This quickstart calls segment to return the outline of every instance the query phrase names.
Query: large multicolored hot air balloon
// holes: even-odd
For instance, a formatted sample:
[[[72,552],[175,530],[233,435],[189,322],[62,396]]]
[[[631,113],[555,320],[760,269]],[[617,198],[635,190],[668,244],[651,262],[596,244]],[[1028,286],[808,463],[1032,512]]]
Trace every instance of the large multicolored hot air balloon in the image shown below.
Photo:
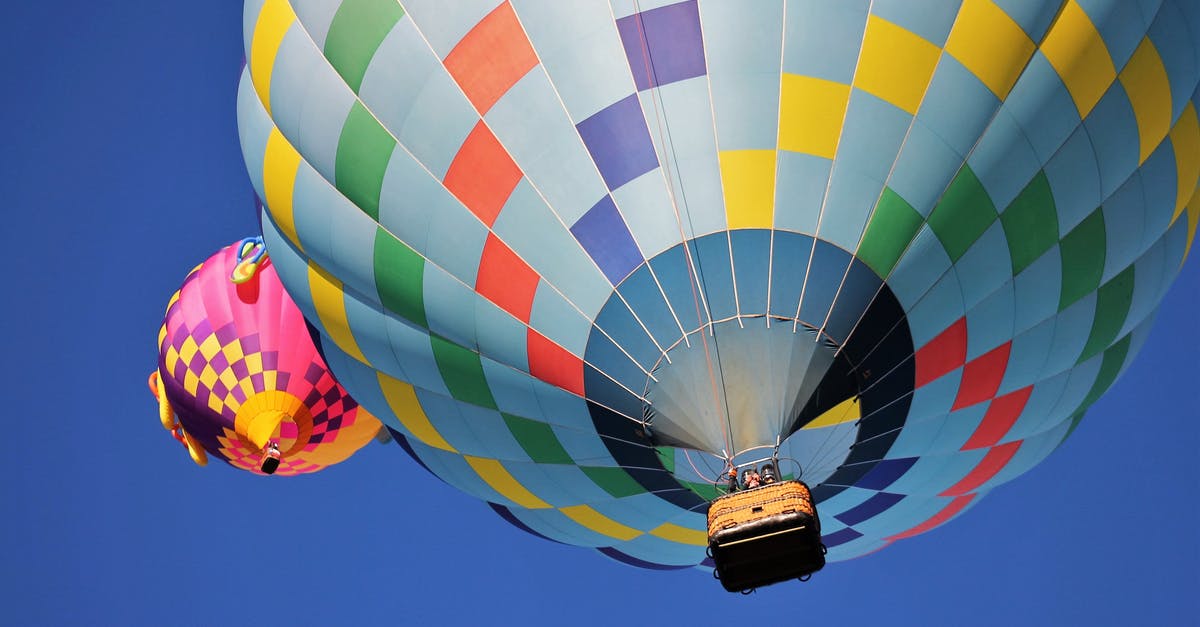
[[[241,140],[250,175],[265,203],[264,236],[285,286],[317,330],[330,367],[351,393],[385,422],[426,468],[528,531],[652,569],[695,566],[705,560],[705,511],[724,465],[779,452],[783,471],[812,485],[831,561],[863,555],[952,519],[1053,451],[1131,362],[1183,260],[1199,219],[1200,126],[1197,122],[1200,4],[1197,0],[757,0],[630,1],[247,0],[245,10],[246,69],[239,96]]]
[[[150,387],[160,402],[160,419],[187,448],[195,461],[205,464],[209,453],[242,470],[289,475],[313,472],[346,459],[376,436],[382,426],[376,418],[359,406],[333,378],[311,340],[302,315],[282,287],[259,238],[224,248],[192,271],[169,302],[159,337],[159,365],[150,377]]]

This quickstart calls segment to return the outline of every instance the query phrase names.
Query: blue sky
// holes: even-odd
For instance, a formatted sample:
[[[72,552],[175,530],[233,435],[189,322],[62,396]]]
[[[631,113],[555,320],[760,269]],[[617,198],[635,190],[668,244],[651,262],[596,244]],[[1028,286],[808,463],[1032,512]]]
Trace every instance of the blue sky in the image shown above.
[[[1200,262],[1191,259],[1166,299],[1146,349],[1062,448],[1028,474],[995,490],[981,504],[946,526],[859,560],[832,564],[806,584],[780,585],[746,597],[724,593],[706,572],[657,573],[620,565],[592,552],[538,540],[502,523],[487,507],[427,475],[396,446],[371,444],[350,461],[312,477],[290,479],[252,477],[220,464],[198,469],[160,426],[144,379],[156,363],[155,337],[166,301],[189,269],[220,247],[257,230],[251,190],[238,147],[234,98],[242,56],[240,3],[64,3],[13,3],[0,29],[5,84],[0,169],[6,223],[0,233],[7,256],[3,377],[10,395],[0,459],[1,622],[17,625],[272,624],[564,624],[736,623],[807,620],[838,624],[1186,624],[1200,616],[1200,454],[1199,326]]]

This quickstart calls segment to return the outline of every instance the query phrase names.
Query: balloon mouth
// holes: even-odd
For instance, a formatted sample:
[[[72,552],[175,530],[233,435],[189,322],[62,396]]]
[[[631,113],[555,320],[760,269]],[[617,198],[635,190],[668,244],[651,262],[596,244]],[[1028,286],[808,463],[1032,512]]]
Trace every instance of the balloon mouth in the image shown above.
[[[283,390],[268,390],[251,395],[237,410],[234,425],[241,447],[260,454],[274,445],[278,450],[278,459],[281,463],[305,448],[310,442],[313,430],[313,420],[310,410],[299,398]]]

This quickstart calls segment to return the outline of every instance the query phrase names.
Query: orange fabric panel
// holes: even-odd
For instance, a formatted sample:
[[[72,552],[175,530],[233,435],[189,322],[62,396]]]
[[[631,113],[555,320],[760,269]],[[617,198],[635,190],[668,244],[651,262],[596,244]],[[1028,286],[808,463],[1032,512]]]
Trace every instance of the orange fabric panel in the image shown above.
[[[480,121],[467,137],[451,164],[443,181],[446,188],[486,225],[490,228],[522,176],[521,171],[491,131]]]
[[[475,287],[477,292],[528,325],[533,300],[540,277],[518,256],[494,234],[489,234],[482,255]]]
[[[527,335],[527,348],[530,374],[546,382],[579,395],[584,396],[583,363],[581,359],[532,329],[529,329]]]
[[[447,56],[443,64],[481,115],[487,112],[499,99],[509,89],[538,63],[538,59],[509,2],[504,2],[471,29]]]

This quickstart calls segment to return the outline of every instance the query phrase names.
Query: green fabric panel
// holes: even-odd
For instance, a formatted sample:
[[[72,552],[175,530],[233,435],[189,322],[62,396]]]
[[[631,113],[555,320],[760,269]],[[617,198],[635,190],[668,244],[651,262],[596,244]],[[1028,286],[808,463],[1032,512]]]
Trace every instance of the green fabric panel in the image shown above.
[[[1106,253],[1105,226],[1102,211],[1099,208],[1063,238],[1060,244],[1062,269],[1062,284],[1060,297],[1059,312],[1098,288],[1102,277]]]
[[[430,335],[432,348],[439,371],[453,398],[465,402],[492,409],[498,409],[490,392],[482,367],[479,354],[459,346],[435,335]]]
[[[1096,377],[1092,387],[1083,401],[1077,411],[1081,413],[1104,394],[1115,381],[1127,357],[1131,341],[1128,334],[1104,352],[1100,370]]]
[[[574,464],[573,460],[557,438],[549,424],[505,413],[501,413],[510,431],[528,455],[535,463],[556,464]]]
[[[1044,171],[1041,171],[1033,179],[1005,210],[1001,218],[1011,256],[1013,275],[1017,275],[1053,246],[1058,241],[1058,219],[1051,189]]]
[[[1090,358],[1106,348],[1115,340],[1123,325],[1131,305],[1135,280],[1134,266],[1130,266],[1107,283],[1100,287],[1097,293],[1097,304],[1092,328],[1087,343],[1079,360],[1081,362]]]
[[[680,481],[681,484],[702,498],[711,501],[724,494],[724,490],[718,490],[718,488],[710,484],[704,483],[699,483]]]
[[[356,101],[351,110],[342,129],[337,150],[335,166],[336,187],[366,214],[378,221],[380,195],[384,175],[395,145],[395,140],[361,103]]]
[[[644,493],[645,489],[623,469],[614,467],[581,467],[584,473],[594,482],[614,497],[621,498]]]
[[[377,228],[374,250],[374,272],[377,291],[382,305],[387,309],[422,327],[428,327],[423,300],[423,286],[424,258],[382,228]]]
[[[378,47],[404,13],[399,3],[394,0],[343,0],[332,21],[325,42],[324,55],[353,91],[357,93],[367,69]]]
[[[886,187],[876,207],[858,251],[857,256],[881,278],[887,277],[924,222],[923,217],[906,201],[894,191]]]
[[[929,223],[953,262],[957,262],[997,218],[997,213],[993,203],[973,171],[965,163],[929,217]]]
[[[660,461],[665,469],[669,472],[673,474],[675,470],[675,448],[664,446],[660,446],[656,448],[656,452]]]
[[[1060,441],[1056,448],[1060,447],[1071,435],[1080,423],[1086,412],[1081,411],[1072,415],[1069,419],[1071,424],[1067,432]]]

